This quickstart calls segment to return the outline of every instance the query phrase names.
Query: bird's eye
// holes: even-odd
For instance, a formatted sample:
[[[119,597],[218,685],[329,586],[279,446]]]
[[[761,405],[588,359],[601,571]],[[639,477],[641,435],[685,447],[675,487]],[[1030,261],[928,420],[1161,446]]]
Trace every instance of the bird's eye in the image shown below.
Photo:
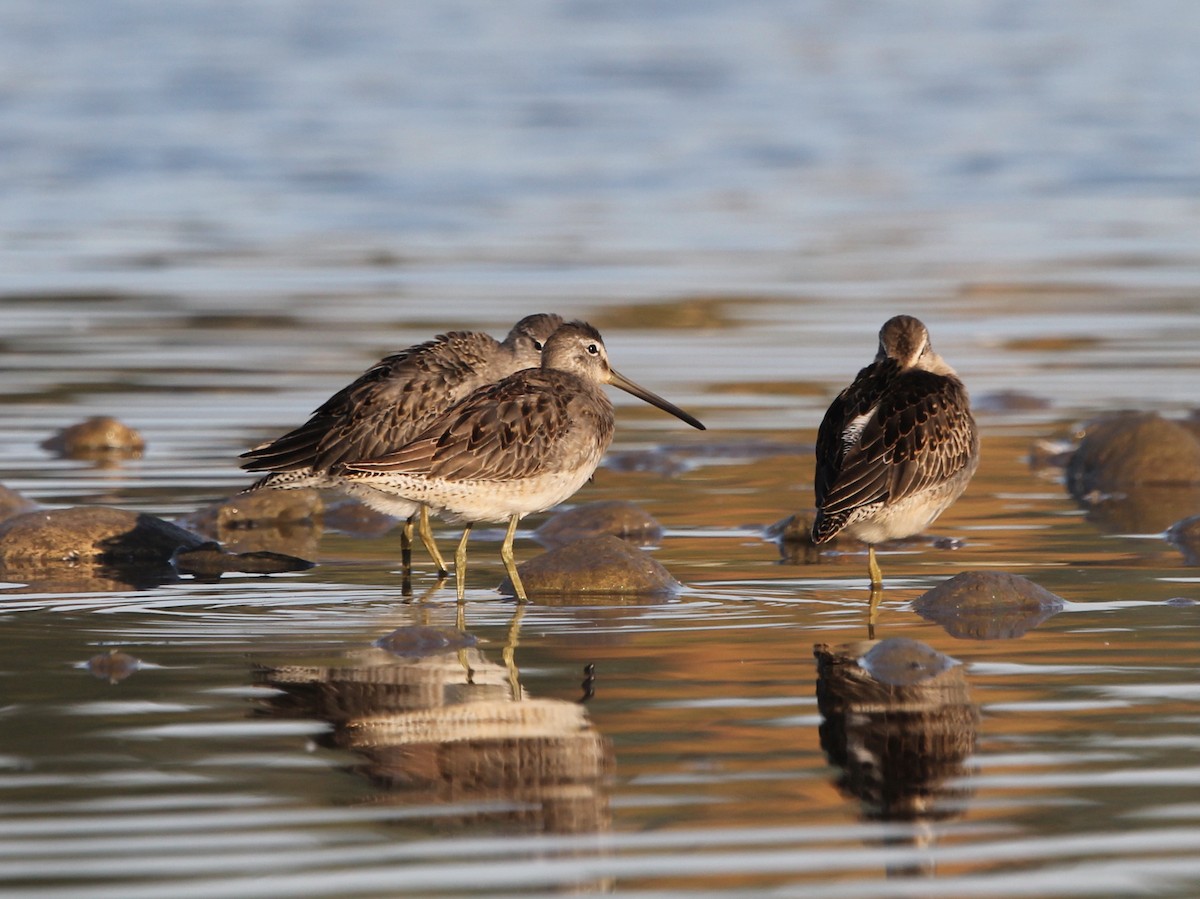
[[[594,343],[592,343],[587,346],[587,352],[591,355],[597,355],[599,352],[598,346]]]
[[[533,345],[535,349],[540,352],[543,348],[543,343],[535,339],[533,341]]]

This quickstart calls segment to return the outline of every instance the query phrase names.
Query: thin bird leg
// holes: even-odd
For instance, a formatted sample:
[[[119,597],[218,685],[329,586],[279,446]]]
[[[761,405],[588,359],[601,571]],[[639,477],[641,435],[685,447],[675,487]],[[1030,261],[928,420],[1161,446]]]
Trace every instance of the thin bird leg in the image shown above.
[[[510,520],[504,541],[501,548],[501,556],[513,587],[518,603],[526,603],[528,599],[516,567],[513,549],[513,544],[516,528],[519,521],[519,515],[513,514]]]
[[[419,512],[419,518],[418,533],[425,548],[437,566],[439,578],[444,578],[448,572],[446,565],[433,537],[431,530],[428,506],[422,505]]]
[[[869,565],[868,563],[871,585],[873,590],[882,588],[882,575],[881,570],[876,560],[875,545],[869,545]]]
[[[402,569],[406,575],[411,572],[412,552],[413,518],[411,515],[404,523],[401,529],[400,541],[401,545]]]
[[[455,553],[455,572],[458,603],[462,603],[465,599],[465,582],[467,547],[468,540],[473,523],[467,522]]]

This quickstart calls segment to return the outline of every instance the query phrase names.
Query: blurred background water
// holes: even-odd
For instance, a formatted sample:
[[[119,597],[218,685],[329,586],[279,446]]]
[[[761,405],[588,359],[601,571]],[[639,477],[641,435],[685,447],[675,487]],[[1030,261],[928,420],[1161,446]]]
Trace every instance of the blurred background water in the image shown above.
[[[476,756],[448,758],[382,731],[396,697],[451,676],[435,664],[383,655],[371,642],[396,627],[454,626],[452,590],[412,603],[397,588],[395,535],[374,541],[328,529],[308,547],[321,566],[301,576],[177,582],[144,591],[113,583],[8,585],[0,602],[0,890],[61,896],[317,895],[769,892],[774,895],[1194,895],[1200,880],[1196,803],[1195,573],[1160,536],[1175,516],[1097,522],[1026,459],[1035,439],[1068,437],[1082,418],[1119,407],[1191,413],[1200,333],[1199,6],[1184,1],[672,2],[59,2],[7,0],[0,20],[0,481],[49,506],[110,504],[176,518],[247,484],[236,454],[286,429],[383,354],[452,327],[504,332],[523,313],[549,310],[594,321],[621,370],[698,414],[711,428],[701,436],[619,398],[614,457],[580,499],[635,499],[668,527],[657,555],[687,587],[671,603],[534,605],[521,617],[480,580],[467,610],[480,689],[511,687],[512,655],[541,730],[507,712],[508,750],[558,770],[550,786],[513,761],[514,778],[480,786]],[[964,661],[970,714],[925,790],[926,811],[881,815],[830,749],[813,692],[813,646],[864,637],[861,557],[794,565],[762,536],[765,526],[811,503],[811,443],[827,401],[873,354],[877,327],[899,310],[919,315],[977,398],[985,459],[969,493],[935,528],[963,540],[957,552],[918,547],[891,556],[882,633],[917,637]],[[908,602],[959,569],[993,567],[1024,573],[1070,600],[1067,610],[1019,639],[964,641],[911,613]],[[50,457],[38,444],[55,429],[94,414],[116,415],[146,435],[145,457],[109,469]],[[116,683],[75,666],[117,648],[145,664]],[[580,707],[582,667],[596,664],[595,699]]]

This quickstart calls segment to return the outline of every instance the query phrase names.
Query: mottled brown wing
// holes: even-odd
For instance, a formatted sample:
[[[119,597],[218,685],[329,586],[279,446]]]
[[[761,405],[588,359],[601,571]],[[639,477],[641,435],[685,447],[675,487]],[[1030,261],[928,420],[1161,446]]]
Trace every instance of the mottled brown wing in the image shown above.
[[[573,427],[571,397],[576,387],[577,377],[563,371],[533,369],[522,371],[490,386],[481,388],[437,421],[410,444],[380,458],[347,465],[347,470],[379,473],[402,472],[453,480],[486,480],[507,481],[531,477],[543,472],[554,459],[556,449]]]
[[[450,332],[425,343],[388,356],[322,404],[304,425],[243,455],[243,468],[253,471],[291,471],[307,469],[326,471],[340,463],[378,457],[408,443],[438,416],[481,384],[482,378],[477,369],[498,344],[489,335],[473,332]]]
[[[835,465],[823,474],[827,485],[819,497],[819,508],[831,525],[844,520],[858,507],[880,502],[895,502],[941,481],[970,464],[977,439],[975,426],[969,411],[965,389],[958,379],[917,370],[896,375],[878,398],[876,410],[853,441],[843,443]],[[869,396],[865,390],[861,396],[846,398],[847,409],[856,411],[843,413],[842,436],[855,415],[870,411]]]

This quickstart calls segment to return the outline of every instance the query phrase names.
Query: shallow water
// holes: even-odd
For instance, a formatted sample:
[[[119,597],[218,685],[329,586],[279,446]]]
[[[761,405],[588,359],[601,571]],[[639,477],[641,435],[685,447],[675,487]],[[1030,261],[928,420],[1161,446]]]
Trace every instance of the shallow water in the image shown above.
[[[1200,505],[1186,490],[1091,514],[1069,498],[1056,471],[1029,464],[1037,440],[1068,440],[1084,418],[1117,407],[1190,414],[1200,330],[1193,88],[1199,21],[1191,3],[1093,13],[1090,4],[932,4],[919,22],[897,9],[777,4],[503,4],[234,6],[14,3],[0,13],[0,107],[9,124],[0,176],[0,482],[47,505],[109,504],[177,519],[246,485],[237,454],[292,425],[385,352],[454,326],[502,332],[522,313],[543,310],[588,318],[602,330],[617,367],[705,420],[704,434],[618,395],[618,436],[606,464],[576,500],[636,500],[667,528],[655,555],[685,587],[668,600],[536,602],[520,610],[497,593],[499,528],[476,531],[465,618],[475,644],[423,655],[389,653],[374,642],[400,628],[456,629],[453,583],[437,589],[420,553],[410,596],[400,587],[397,536],[295,531],[281,546],[321,563],[303,574],[133,586],[89,569],[57,570],[0,587],[0,889],[11,895],[148,897],[563,893],[903,896],[1195,895],[1200,888],[1200,694],[1195,675],[1200,578],[1161,532]],[[875,635],[917,638],[960,661],[966,699],[942,715],[952,733],[916,770],[888,769],[889,803],[821,725],[813,648],[867,638],[865,557],[792,558],[763,534],[772,523],[811,505],[812,441],[828,399],[872,356],[877,327],[898,310],[920,315],[974,394],[984,460],[967,494],[934,525],[951,543],[906,545],[881,554],[887,587]],[[911,611],[911,601],[958,571],[1021,573],[1067,600],[1064,611],[1003,639],[960,638]],[[106,467],[54,458],[38,445],[58,428],[99,413],[119,416],[147,438],[144,458]],[[141,661],[114,672],[85,666],[115,649]],[[421,730],[398,730],[397,710],[431,709]],[[523,525],[517,558],[535,555],[534,518]],[[937,731],[915,727],[896,739],[913,746]]]

